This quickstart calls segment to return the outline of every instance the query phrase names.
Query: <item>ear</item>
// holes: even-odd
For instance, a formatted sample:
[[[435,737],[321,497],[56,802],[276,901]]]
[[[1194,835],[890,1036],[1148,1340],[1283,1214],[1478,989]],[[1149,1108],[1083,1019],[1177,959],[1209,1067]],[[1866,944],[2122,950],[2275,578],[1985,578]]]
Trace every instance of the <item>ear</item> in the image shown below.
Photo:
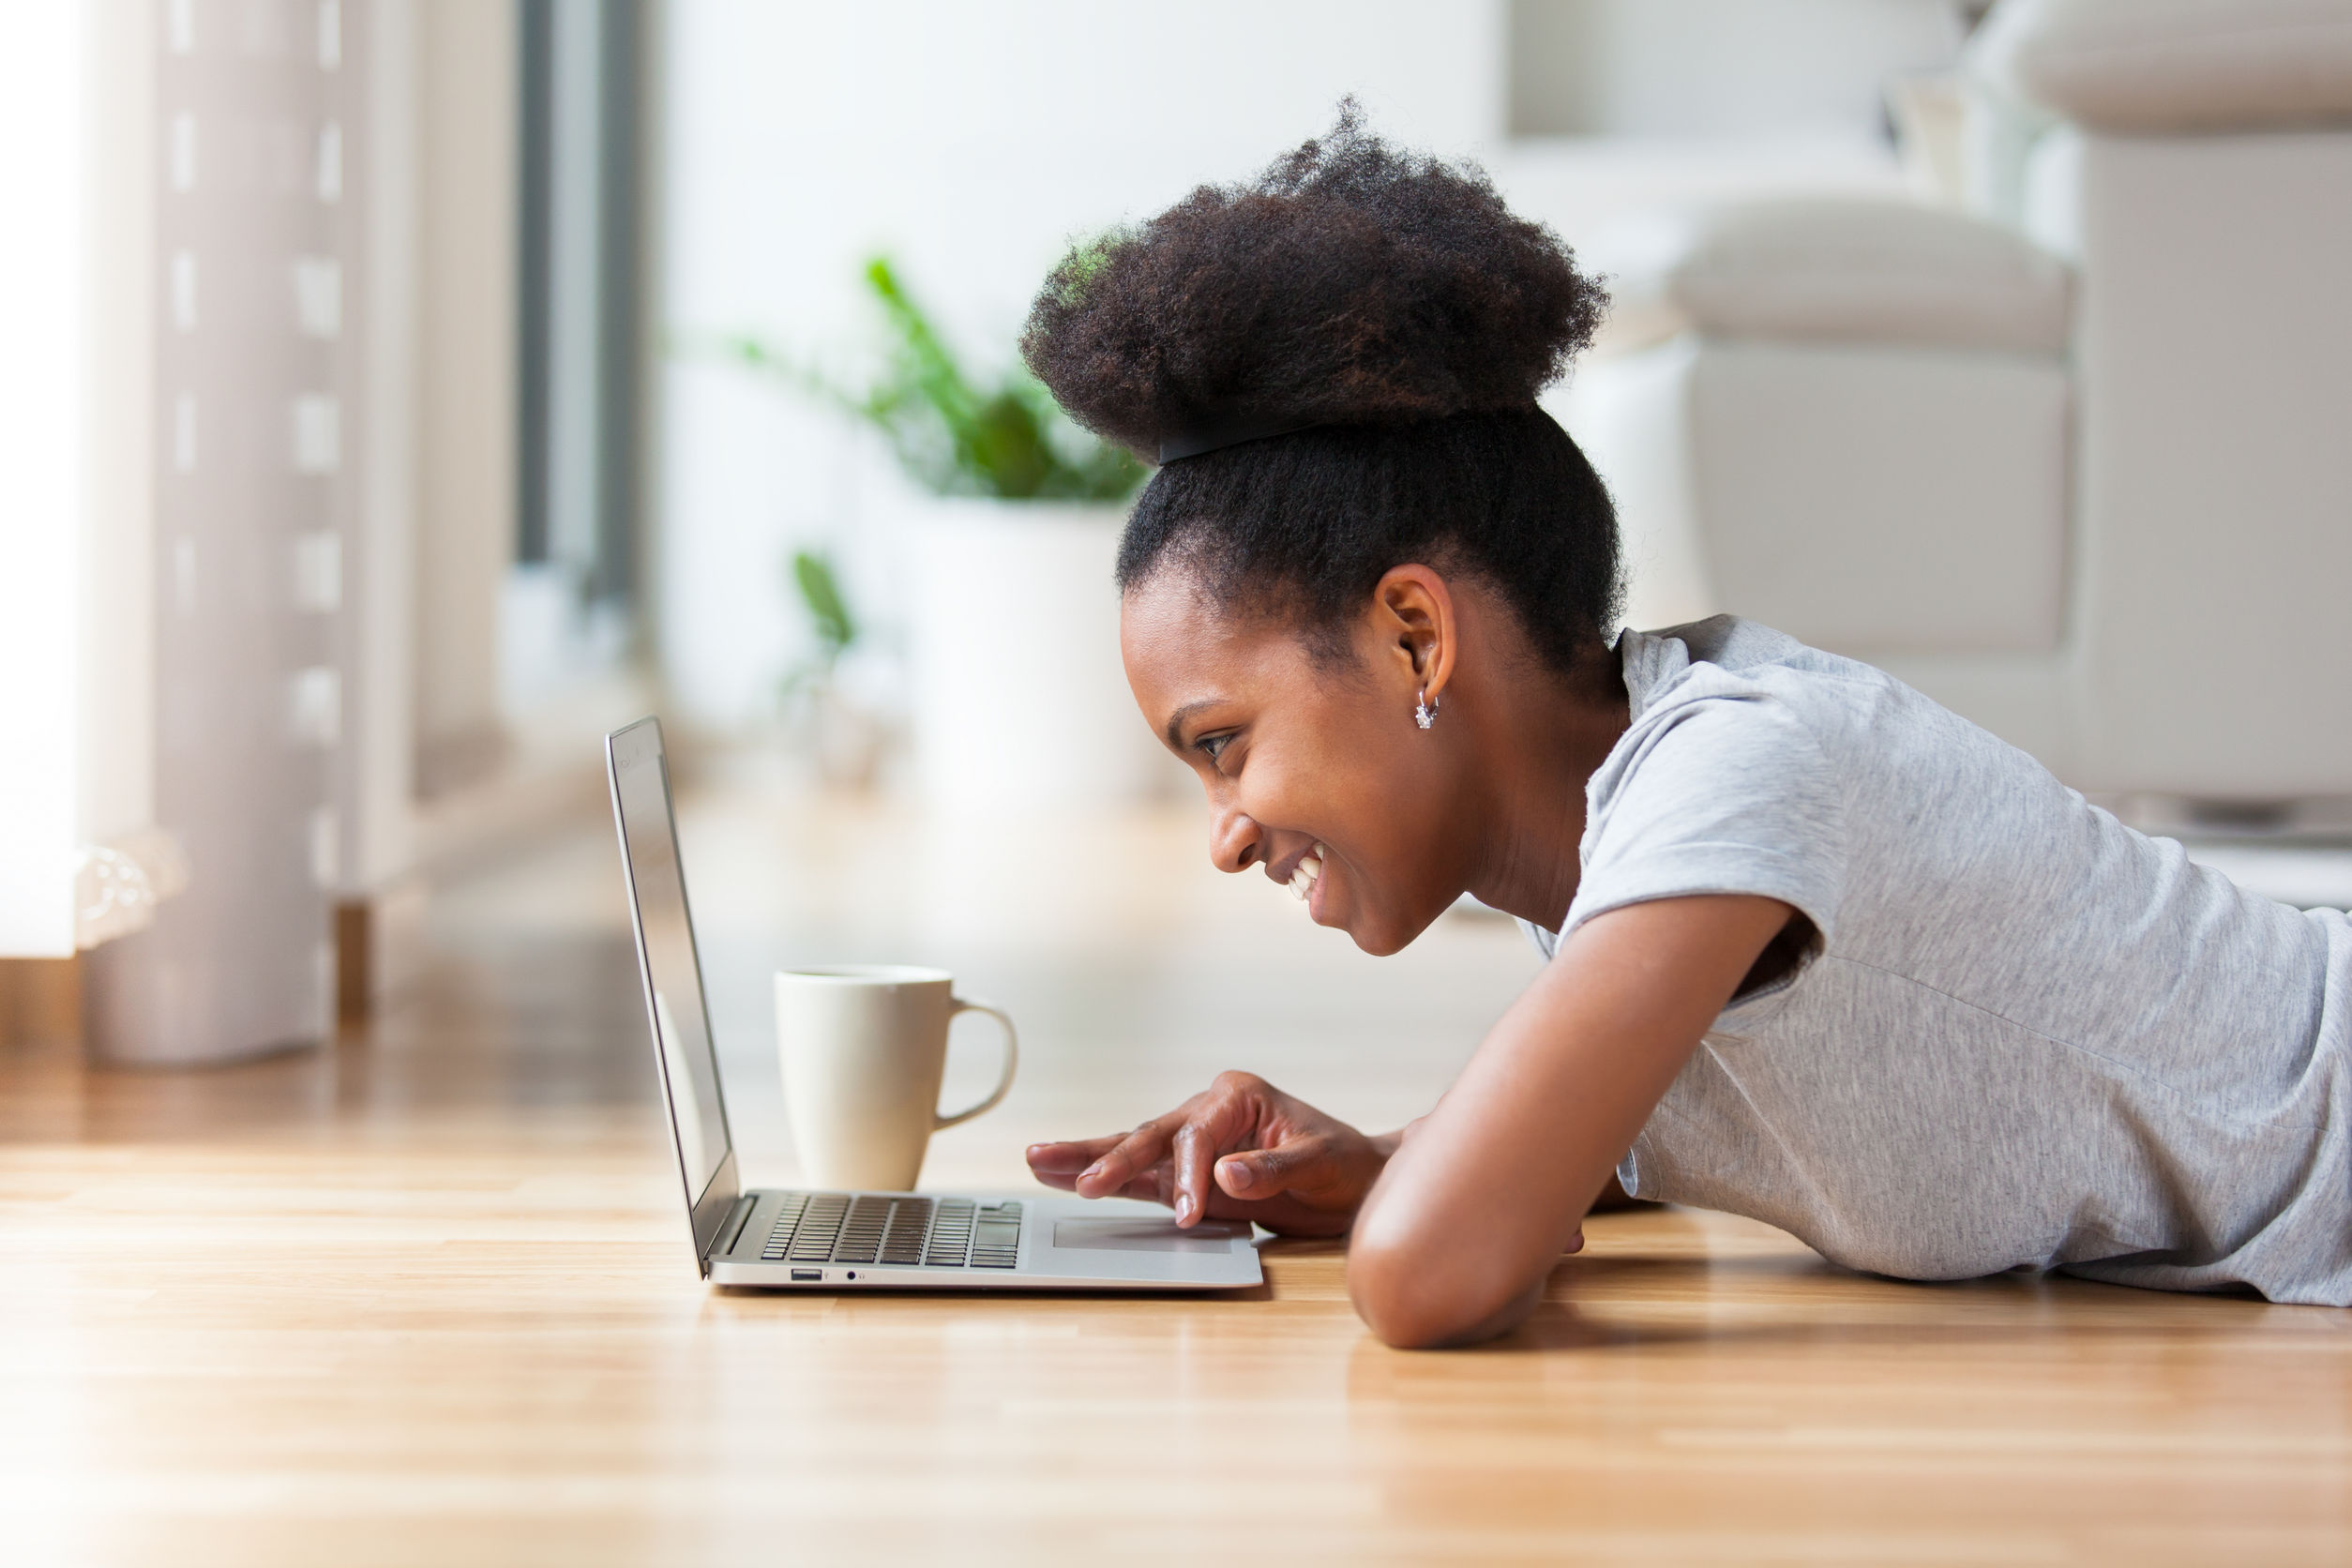
[[[1410,564],[1391,568],[1376,585],[1371,612],[1380,645],[1388,651],[1383,662],[1390,662],[1419,690],[1435,699],[1449,683],[1458,649],[1459,626],[1452,596],[1444,578],[1427,565]]]

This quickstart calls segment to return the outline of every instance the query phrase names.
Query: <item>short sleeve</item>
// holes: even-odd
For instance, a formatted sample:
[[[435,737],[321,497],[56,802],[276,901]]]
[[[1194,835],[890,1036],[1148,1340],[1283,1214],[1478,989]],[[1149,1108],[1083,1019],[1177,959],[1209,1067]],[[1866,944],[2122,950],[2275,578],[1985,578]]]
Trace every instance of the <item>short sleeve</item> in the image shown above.
[[[1772,693],[1752,689],[1677,696],[1662,709],[1644,714],[1591,780],[1579,887],[1561,927],[1561,938],[1596,915],[1639,902],[1703,894],[1754,895],[1782,900],[1807,915],[1827,943],[1833,936],[1846,860],[1844,796],[1833,764],[1801,719]]]
[[[1541,957],[1547,961],[1556,955],[1559,939],[1558,934],[1520,916],[1515,923]]]

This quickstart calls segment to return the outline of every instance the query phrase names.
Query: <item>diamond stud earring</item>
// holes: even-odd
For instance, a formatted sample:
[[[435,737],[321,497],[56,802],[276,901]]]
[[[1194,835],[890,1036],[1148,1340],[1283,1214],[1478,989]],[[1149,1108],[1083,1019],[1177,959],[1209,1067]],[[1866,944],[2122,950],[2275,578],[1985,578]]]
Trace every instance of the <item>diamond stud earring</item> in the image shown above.
[[[1429,699],[1425,687],[1420,693],[1414,716],[1418,727],[1425,731],[1432,728],[1439,704],[1436,701]]]

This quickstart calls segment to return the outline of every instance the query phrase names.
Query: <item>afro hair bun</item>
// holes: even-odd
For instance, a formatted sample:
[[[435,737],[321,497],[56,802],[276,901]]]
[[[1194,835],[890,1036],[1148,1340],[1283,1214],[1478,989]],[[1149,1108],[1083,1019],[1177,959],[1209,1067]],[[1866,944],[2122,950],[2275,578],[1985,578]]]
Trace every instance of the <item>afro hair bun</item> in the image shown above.
[[[1247,185],[1201,188],[1149,222],[1076,249],[1053,270],[1032,309],[1020,345],[1028,365],[1077,423],[1151,458],[1163,439],[1207,428],[1396,423],[1527,408],[1591,339],[1607,299],[1550,229],[1513,215],[1482,171],[1396,149],[1364,129],[1359,106],[1347,99],[1332,131],[1286,154]]]

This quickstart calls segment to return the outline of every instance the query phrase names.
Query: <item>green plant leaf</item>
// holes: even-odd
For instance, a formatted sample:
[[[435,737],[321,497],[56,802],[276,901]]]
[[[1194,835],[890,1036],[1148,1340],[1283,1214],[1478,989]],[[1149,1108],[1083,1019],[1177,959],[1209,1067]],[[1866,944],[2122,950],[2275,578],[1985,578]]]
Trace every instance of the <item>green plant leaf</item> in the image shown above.
[[[882,372],[862,391],[851,391],[812,365],[749,334],[725,335],[703,340],[702,348],[867,423],[883,437],[903,471],[933,493],[1026,499],[1116,502],[1134,492],[1147,471],[1134,457],[1074,427],[1037,382],[1016,365],[992,387],[970,376],[886,256],[867,263],[864,279],[892,333]],[[1119,238],[1114,234],[1092,242],[1095,266]]]
[[[792,565],[792,577],[823,652],[824,662],[829,665],[855,640],[856,630],[828,559],[820,554],[803,550],[794,555]]]

